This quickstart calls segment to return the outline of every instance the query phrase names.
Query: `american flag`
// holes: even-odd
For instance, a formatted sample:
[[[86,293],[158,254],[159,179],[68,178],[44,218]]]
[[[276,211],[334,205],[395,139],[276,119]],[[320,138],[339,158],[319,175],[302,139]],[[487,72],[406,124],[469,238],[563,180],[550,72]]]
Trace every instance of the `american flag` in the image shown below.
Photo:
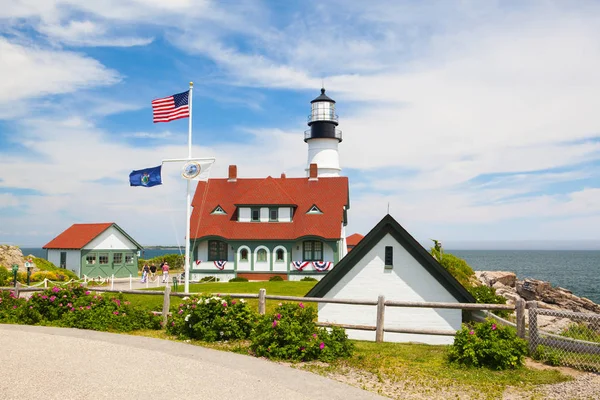
[[[163,98],[152,100],[153,118],[153,123],[162,122],[169,122],[178,119],[189,117],[189,107],[188,103],[189,95],[189,91],[176,94]]]

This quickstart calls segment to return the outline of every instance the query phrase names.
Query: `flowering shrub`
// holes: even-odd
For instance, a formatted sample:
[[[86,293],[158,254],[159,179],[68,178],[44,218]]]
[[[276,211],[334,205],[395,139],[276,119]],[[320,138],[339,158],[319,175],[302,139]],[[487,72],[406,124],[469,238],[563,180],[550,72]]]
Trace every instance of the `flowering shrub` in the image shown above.
[[[16,298],[13,291],[6,290],[4,291],[0,291],[0,323],[17,323],[17,311],[25,304],[25,300]]]
[[[185,338],[203,340],[208,342],[235,339],[244,339],[248,338],[255,322],[256,316],[247,305],[244,300],[234,300],[228,296],[223,297],[215,296],[194,296],[184,300],[168,320],[167,325],[167,332]]]
[[[492,319],[487,321],[473,326],[463,325],[462,329],[456,333],[454,343],[450,349],[449,354],[449,359],[454,362],[468,366],[481,367],[487,367],[492,369],[501,370],[511,368],[515,368],[523,364],[523,359],[527,351],[527,345],[526,341],[516,336],[516,332],[513,328],[504,326],[498,325]]]
[[[353,346],[342,328],[335,327],[330,330],[316,326],[317,312],[313,307],[306,307],[301,303],[297,304],[287,303],[280,304],[273,314],[265,315],[258,323],[252,336],[250,349],[258,356],[263,356],[269,358],[303,361],[315,360],[330,361],[340,357],[347,357],[352,354]]]
[[[137,329],[159,329],[160,318],[140,309],[135,308],[120,298],[112,298],[107,296],[93,295],[80,285],[68,288],[54,287],[45,291],[36,293],[27,299],[11,299],[12,305],[8,304],[9,300],[5,300],[6,295],[2,292],[0,308],[0,321],[13,322],[32,325],[36,324],[51,325],[97,330],[129,331]],[[6,307],[6,312],[1,311]]]

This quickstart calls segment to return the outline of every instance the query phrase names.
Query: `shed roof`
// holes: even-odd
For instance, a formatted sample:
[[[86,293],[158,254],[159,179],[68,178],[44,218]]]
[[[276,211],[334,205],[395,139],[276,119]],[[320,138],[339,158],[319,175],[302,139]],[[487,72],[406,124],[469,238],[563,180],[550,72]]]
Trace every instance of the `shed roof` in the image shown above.
[[[74,224],[68,228],[48,243],[42,247],[45,249],[81,249],[102,233],[112,226],[113,226],[123,234],[140,249],[143,248],[117,225],[116,223],[111,222],[109,223]]]

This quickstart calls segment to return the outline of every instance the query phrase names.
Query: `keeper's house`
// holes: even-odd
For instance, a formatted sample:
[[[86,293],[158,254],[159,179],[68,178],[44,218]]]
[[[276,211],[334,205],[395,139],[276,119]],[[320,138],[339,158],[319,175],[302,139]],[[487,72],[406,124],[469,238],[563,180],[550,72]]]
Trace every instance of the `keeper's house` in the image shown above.
[[[121,277],[138,276],[138,254],[143,248],[115,223],[93,223],[91,224],[74,224],[43,247],[47,252],[47,260],[60,267],[68,269],[74,272],[79,276],[98,277],[108,277],[112,276]]]
[[[465,303],[474,303],[476,299],[449,273],[395,220],[388,214],[349,252],[347,256],[328,273],[306,296],[334,299],[377,300],[379,295],[384,295],[387,301]],[[386,306],[384,317],[384,328],[427,330],[459,330],[462,322],[462,311],[455,309],[410,308]],[[350,325],[365,325],[376,326],[376,307],[338,304],[319,304],[318,318],[320,322],[327,322]],[[417,342],[433,344],[453,344],[453,336],[443,336],[384,332],[384,341],[395,342]],[[375,332],[349,329],[347,333],[350,338],[361,340],[375,340]]]

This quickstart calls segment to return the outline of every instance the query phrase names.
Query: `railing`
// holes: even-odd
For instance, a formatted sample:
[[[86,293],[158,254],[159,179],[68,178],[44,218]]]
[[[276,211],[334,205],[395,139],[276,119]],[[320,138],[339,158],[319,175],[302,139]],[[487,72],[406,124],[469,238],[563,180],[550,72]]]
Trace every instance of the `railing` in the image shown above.
[[[318,112],[320,113],[315,113],[309,114],[307,118],[307,122],[327,121],[331,121],[338,122],[338,115],[330,112]]]
[[[334,138],[339,139],[337,140],[342,141],[342,131],[338,129],[335,129]],[[304,140],[312,139],[311,138],[311,129],[304,131]],[[316,137],[319,138],[330,138],[329,136],[327,137]]]

